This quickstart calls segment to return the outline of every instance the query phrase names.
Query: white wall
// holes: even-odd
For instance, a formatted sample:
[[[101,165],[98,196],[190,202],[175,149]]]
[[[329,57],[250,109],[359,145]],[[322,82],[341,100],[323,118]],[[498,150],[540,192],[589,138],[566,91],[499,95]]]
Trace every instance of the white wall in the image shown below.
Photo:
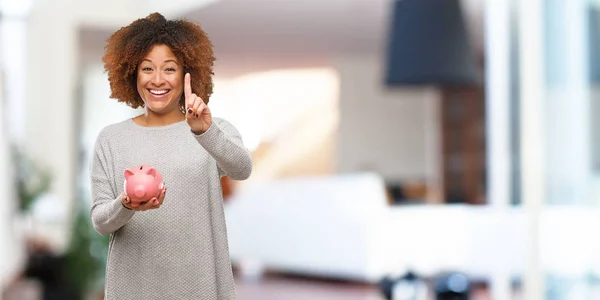
[[[96,140],[99,133],[105,126],[139,115],[144,111],[140,108],[134,109],[114,99],[109,98],[110,94],[110,88],[107,75],[104,71],[101,63],[86,65],[82,73],[81,117],[82,123],[78,126],[81,126],[80,140],[78,145],[82,161],[78,162],[79,167],[76,174],[78,182],[86,195],[91,197],[89,168]],[[86,197],[77,201],[83,201],[85,205],[89,205],[91,198]]]
[[[350,172],[364,170],[375,171],[383,176],[388,181],[432,179],[436,178],[439,146],[436,141],[439,134],[437,111],[437,104],[440,97],[438,91],[434,88],[423,87],[407,88],[388,88],[384,86],[383,60],[378,56],[348,56],[337,59],[336,64],[340,78],[340,122],[337,152],[337,171],[342,172]]]
[[[81,117],[82,121],[81,125],[81,147],[92,149],[94,145],[99,132],[107,125],[125,120],[143,113],[142,108],[133,109],[125,104],[110,98],[110,88],[107,74],[103,71],[103,64],[97,63],[98,64],[86,65],[82,73]]]
[[[589,84],[589,71],[587,19],[589,1],[582,0],[578,1],[569,1],[570,5],[562,4],[549,4],[551,9],[561,11],[556,13],[547,12],[547,6],[541,5],[546,9],[544,17],[548,19],[550,28],[562,28],[544,43],[543,55],[548,57],[543,67],[545,74],[544,97],[541,102],[543,111],[545,138],[544,150],[546,157],[544,161],[546,186],[545,202],[549,204],[590,204],[595,202],[590,193],[592,157],[591,149],[592,145],[592,118],[590,101],[593,94]]]

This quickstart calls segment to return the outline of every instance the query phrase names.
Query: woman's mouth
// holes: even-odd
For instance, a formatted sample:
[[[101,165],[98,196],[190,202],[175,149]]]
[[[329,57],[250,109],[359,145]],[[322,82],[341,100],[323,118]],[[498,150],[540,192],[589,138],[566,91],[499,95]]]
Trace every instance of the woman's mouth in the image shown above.
[[[159,98],[163,97],[170,92],[170,89],[148,89],[148,90],[154,97]]]

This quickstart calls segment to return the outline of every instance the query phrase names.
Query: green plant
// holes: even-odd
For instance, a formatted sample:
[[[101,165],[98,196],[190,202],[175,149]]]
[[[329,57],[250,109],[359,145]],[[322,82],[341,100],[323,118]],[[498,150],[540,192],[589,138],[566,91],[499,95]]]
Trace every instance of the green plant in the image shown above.
[[[73,219],[68,247],[65,254],[68,276],[75,286],[72,287],[78,295],[78,299],[85,299],[86,294],[102,289],[109,237],[99,235],[93,228],[89,215],[89,207],[85,201],[75,201],[74,206],[75,215]],[[14,145],[11,152],[15,168],[15,186],[18,198],[18,207],[21,212],[29,212],[39,197],[50,190],[53,179],[51,171],[37,163],[23,151]],[[80,190],[78,199],[85,199],[90,198]]]
[[[66,254],[68,271],[75,285],[75,289],[82,299],[87,293],[102,289],[106,256],[108,245],[109,237],[100,235],[94,230],[89,217],[89,211],[85,209],[85,206],[80,203],[75,208],[76,213],[71,233],[70,243]]]
[[[28,212],[37,199],[43,194],[49,191],[53,178],[51,173],[47,168],[43,168],[21,150],[16,147],[13,147],[12,154],[15,165],[16,181],[15,185],[19,203],[19,208],[21,212]]]

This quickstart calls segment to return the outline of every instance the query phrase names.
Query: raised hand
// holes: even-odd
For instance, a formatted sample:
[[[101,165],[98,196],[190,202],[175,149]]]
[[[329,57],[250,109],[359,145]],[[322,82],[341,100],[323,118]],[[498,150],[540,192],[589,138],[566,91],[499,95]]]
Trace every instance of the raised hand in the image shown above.
[[[212,123],[212,116],[210,110],[206,104],[202,99],[192,92],[191,85],[191,75],[187,73],[184,78],[184,92],[186,112],[186,118],[187,122],[190,127],[192,132],[196,134],[201,134],[207,131]]]

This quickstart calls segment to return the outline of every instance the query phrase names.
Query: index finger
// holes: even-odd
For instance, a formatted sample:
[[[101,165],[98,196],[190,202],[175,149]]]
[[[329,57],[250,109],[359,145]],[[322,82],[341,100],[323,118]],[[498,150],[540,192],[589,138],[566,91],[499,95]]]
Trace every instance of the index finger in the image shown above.
[[[191,99],[192,90],[191,87],[191,75],[188,73],[186,73],[184,79],[184,93],[186,105],[190,104],[188,103],[189,99]]]

